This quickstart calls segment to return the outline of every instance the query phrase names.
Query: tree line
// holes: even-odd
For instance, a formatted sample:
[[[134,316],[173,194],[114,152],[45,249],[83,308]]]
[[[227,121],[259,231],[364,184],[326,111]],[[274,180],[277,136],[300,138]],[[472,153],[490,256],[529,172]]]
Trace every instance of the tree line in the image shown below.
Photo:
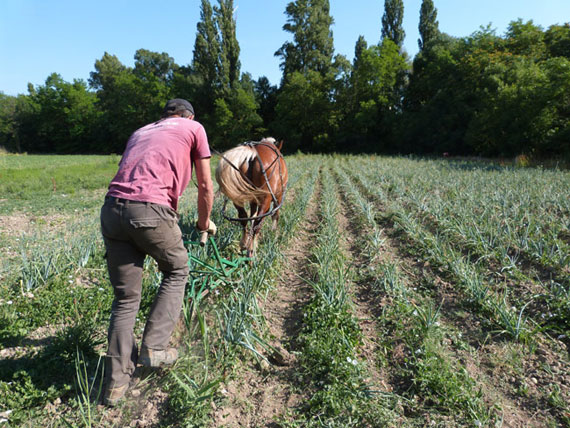
[[[194,104],[198,119],[206,128],[212,145],[219,150],[269,135],[285,140],[287,151],[401,153],[500,156],[530,155],[544,157],[561,156],[570,157],[570,24],[552,25],[547,29],[519,19],[511,22],[505,34],[499,35],[489,27],[483,27],[468,37],[454,37],[439,31],[436,8],[432,0],[423,0],[419,13],[419,52],[412,60],[403,48],[405,33],[402,26],[404,11],[403,0],[384,0],[384,15],[379,20],[379,42],[369,44],[361,35],[356,42],[353,62],[342,55],[335,55],[329,0],[293,0],[286,5],[284,29],[292,38],[276,50],[282,72],[280,84],[272,85],[265,76],[254,81],[250,73],[241,71],[233,0],[218,0],[214,6],[207,0],[202,0],[191,65],[179,65],[167,54],[138,49],[133,67],[124,66],[115,55],[107,53],[97,60],[87,82],[79,79],[67,83],[56,73],[49,75],[43,85],[28,85],[28,94],[9,96],[0,92],[0,145],[9,151],[44,153],[121,153],[132,130],[157,119],[166,100],[175,97],[186,98]]]

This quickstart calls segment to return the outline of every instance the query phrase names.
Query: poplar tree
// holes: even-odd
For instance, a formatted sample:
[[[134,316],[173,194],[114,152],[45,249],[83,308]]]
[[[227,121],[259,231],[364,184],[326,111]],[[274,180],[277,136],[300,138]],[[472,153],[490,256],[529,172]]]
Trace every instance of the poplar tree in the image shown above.
[[[333,61],[333,36],[330,28],[333,22],[330,12],[329,0],[296,0],[289,3],[286,7],[287,22],[282,28],[293,35],[293,42],[286,42],[274,55],[282,58],[281,67],[283,74],[276,110],[276,128],[288,142],[288,149],[316,150],[330,149],[331,136],[335,127],[333,110],[334,105],[331,99],[331,92],[335,85],[336,70]]]
[[[432,0],[423,0],[421,5],[420,12],[419,30],[420,36],[418,40],[419,49],[422,50],[426,47],[426,45],[437,37],[439,33],[439,24],[437,20],[437,11]]]
[[[363,53],[368,47],[367,43],[364,37],[365,36],[360,35],[355,45],[355,51],[353,63],[353,70],[357,70],[361,61],[361,58]]]
[[[392,40],[401,50],[405,36],[405,32],[402,25],[404,13],[404,7],[403,0],[385,0],[384,13],[382,20],[382,38],[387,38]]]
[[[220,56],[220,74],[223,90],[234,88],[239,81],[240,75],[240,69],[241,65],[239,59],[240,49],[236,34],[236,23],[233,17],[234,8],[234,4],[233,0],[219,0],[219,6],[214,8],[216,17],[216,21],[221,43]]]
[[[354,117],[359,108],[357,97],[356,85],[355,84],[358,74],[363,63],[363,56],[368,49],[368,45],[363,35],[360,35],[355,45],[354,53],[354,57],[346,89],[344,92],[344,100],[341,100],[341,105],[344,111],[343,117],[345,118],[346,124],[342,127],[345,131],[352,134],[354,131],[352,124],[354,120]]]
[[[234,18],[234,0],[218,0],[218,5],[213,8],[208,0],[202,0],[201,9],[201,20],[197,25],[197,31],[191,75],[192,98],[196,103],[200,120],[206,127],[211,137],[211,142],[219,149],[227,148],[245,140],[251,139],[263,121],[256,112],[257,108],[254,91],[254,85],[249,76],[241,76],[239,56],[240,50],[236,35],[236,22]]]
[[[221,46],[220,37],[216,25],[211,4],[208,0],[201,0],[201,19],[197,24],[197,33],[194,47],[192,69],[202,80],[204,85],[208,88],[210,93],[215,92],[221,85],[220,73],[221,67],[220,58]]]
[[[295,71],[303,73],[314,70],[324,76],[331,70],[334,49],[332,32],[330,28],[333,23],[333,19],[330,15],[330,7],[329,0],[295,0],[286,6],[287,22],[282,29],[292,34],[294,42],[285,42],[275,55],[282,58],[281,68],[283,69],[285,79]]]

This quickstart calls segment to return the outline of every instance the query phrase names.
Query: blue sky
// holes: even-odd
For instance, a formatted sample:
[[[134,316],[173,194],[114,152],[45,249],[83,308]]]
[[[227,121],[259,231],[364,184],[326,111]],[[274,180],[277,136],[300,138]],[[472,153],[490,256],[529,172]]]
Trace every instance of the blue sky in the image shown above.
[[[27,84],[42,85],[50,73],[57,72],[69,83],[77,78],[87,80],[96,60],[101,58],[105,52],[116,55],[123,64],[133,67],[135,50],[142,48],[158,52],[166,52],[181,66],[191,62],[200,6],[200,0],[187,0],[183,2],[162,2],[155,0],[100,0],[96,1],[72,0],[0,0],[0,91],[10,95],[27,93]],[[510,22],[517,19],[530,20],[544,28],[554,24],[570,21],[570,0],[434,0],[441,30],[453,36],[466,36],[489,24],[502,36]],[[266,75],[272,84],[278,84],[281,77],[278,59],[273,54],[291,36],[281,29],[286,21],[285,8],[290,0],[234,0],[242,72],[249,72],[255,79]],[[336,53],[342,54],[352,61],[356,39],[362,34],[369,44],[379,42],[384,0],[330,0],[331,14],[335,22],[332,28]],[[421,0],[404,0],[404,28],[406,32],[405,47],[411,57],[417,53],[418,23]]]

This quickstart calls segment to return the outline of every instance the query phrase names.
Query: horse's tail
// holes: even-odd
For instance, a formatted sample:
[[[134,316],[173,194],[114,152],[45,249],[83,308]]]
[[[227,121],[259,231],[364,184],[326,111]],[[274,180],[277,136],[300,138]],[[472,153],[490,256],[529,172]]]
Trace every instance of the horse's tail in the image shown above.
[[[245,163],[255,160],[257,155],[255,148],[248,146],[239,146],[223,153],[216,169],[216,180],[222,192],[237,206],[242,207],[247,203],[255,202],[259,203],[269,192],[256,187],[245,179],[239,168]]]

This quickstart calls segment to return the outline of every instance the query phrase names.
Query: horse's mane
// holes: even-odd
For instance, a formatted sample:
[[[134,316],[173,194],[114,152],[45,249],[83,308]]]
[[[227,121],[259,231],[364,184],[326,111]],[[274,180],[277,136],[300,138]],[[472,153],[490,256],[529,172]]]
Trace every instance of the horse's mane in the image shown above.
[[[281,151],[283,144],[283,140],[282,140],[278,143],[275,138],[271,137],[265,137],[259,142],[262,143],[267,143],[272,144],[280,151]]]
[[[245,179],[239,169],[242,164],[251,162],[256,159],[257,153],[255,148],[246,145],[242,145],[229,150],[223,153],[216,169],[216,180],[222,192],[238,206],[243,207],[245,203],[258,202],[269,193],[267,190],[262,190],[254,186]],[[263,139],[262,141],[270,139]]]

